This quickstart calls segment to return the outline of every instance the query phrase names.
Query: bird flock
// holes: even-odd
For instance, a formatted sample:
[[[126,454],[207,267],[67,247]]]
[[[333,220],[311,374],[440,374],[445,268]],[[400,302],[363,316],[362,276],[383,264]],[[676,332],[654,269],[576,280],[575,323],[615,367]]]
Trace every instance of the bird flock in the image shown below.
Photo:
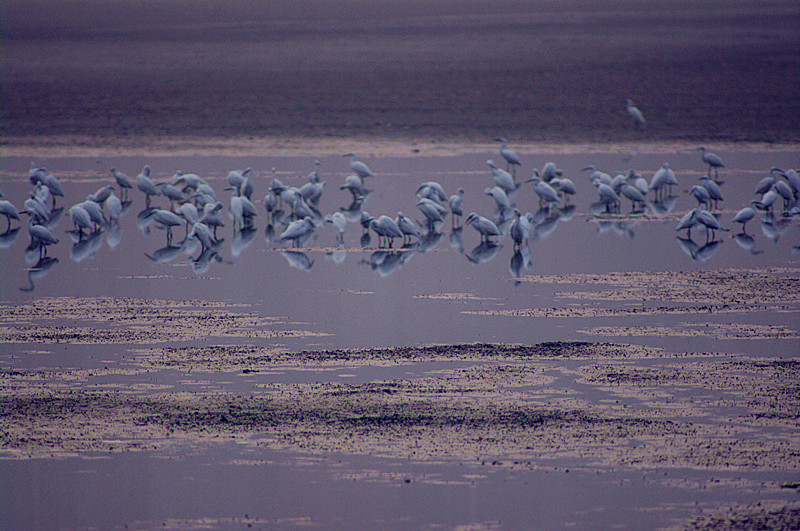
[[[380,186],[380,177],[353,153],[348,154],[350,172],[338,188],[351,194],[351,203],[323,216],[318,207],[327,182],[320,176],[321,164],[317,161],[301,187],[283,184],[272,167],[263,199],[258,198],[254,169],[230,170],[222,195],[200,175],[177,171],[169,178],[156,179],[147,165],[133,179],[116,168],[110,168],[110,182],[65,210],[73,228],[67,231],[73,241],[73,258],[79,260],[96,252],[101,233],[113,249],[121,240],[119,220],[127,212],[137,192],[143,196],[145,207],[137,216],[138,227],[148,234],[152,226],[164,230],[168,245],[147,256],[157,262],[167,262],[186,252],[198,273],[220,258],[221,229],[227,225],[233,226],[232,254],[235,259],[253,238],[257,218],[265,218],[265,235],[270,245],[283,244],[282,251],[292,266],[308,269],[314,263],[300,251],[328,225],[332,228],[337,250],[329,254],[336,261],[344,260],[345,235],[350,224],[361,225],[361,249],[370,247],[373,233],[378,244],[368,263],[385,274],[410,257],[411,250],[423,252],[437,244],[449,215],[451,245],[463,253],[462,232],[465,225],[478,233],[481,243],[465,256],[476,264],[496,256],[501,238],[510,237],[515,248],[511,268],[516,277],[531,266],[529,240],[546,236],[558,220],[569,220],[576,210],[572,203],[577,187],[552,161],[530,171],[531,178],[519,182],[516,175],[523,167],[522,159],[509,147],[506,138],[497,138],[502,165],[489,158],[485,193],[495,204],[493,213],[465,209],[465,203],[478,204],[476,198],[467,197],[463,186],[449,194],[441,184],[433,180],[421,183],[415,191],[416,212],[407,215],[400,211],[371,215],[364,207],[371,192],[368,182]],[[60,240],[54,230],[65,209],[56,206],[65,196],[61,182],[51,172],[32,163],[29,173],[32,190],[20,209],[4,197],[0,199],[0,212],[7,220],[6,232],[0,236],[0,246],[9,247],[20,229],[11,225],[26,214],[30,244],[27,249],[34,272],[41,272],[57,261],[47,256],[47,248]],[[659,217],[672,210],[679,181],[667,162],[647,179],[633,169],[614,177],[590,165],[583,169],[597,194],[588,212],[600,218],[621,214],[623,200],[630,202],[630,214],[650,212]],[[698,204],[683,215],[674,228],[687,233],[683,241],[690,246],[692,229],[706,230],[706,246],[715,241],[716,232],[730,230],[722,226],[719,206],[724,200],[719,170],[725,167],[721,158],[702,147],[696,148],[707,171],[686,191]],[[772,217],[780,207],[785,218],[800,214],[800,179],[796,170],[773,167],[754,187],[754,197],[730,219],[741,227],[737,242],[747,241],[746,224],[760,212]],[[538,198],[538,210],[524,213],[515,205],[516,193],[528,183]],[[628,111],[635,117],[642,114],[629,102]],[[400,240],[403,253],[395,251],[395,240]],[[691,252],[694,258],[701,248],[697,246]]]

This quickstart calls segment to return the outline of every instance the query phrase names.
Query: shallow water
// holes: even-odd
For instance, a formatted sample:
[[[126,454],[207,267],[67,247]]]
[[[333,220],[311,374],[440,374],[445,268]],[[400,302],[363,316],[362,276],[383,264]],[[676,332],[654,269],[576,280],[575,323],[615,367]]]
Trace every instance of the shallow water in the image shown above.
[[[53,229],[60,241],[46,252],[55,261],[47,271],[35,268],[39,255],[26,255],[27,228],[0,249],[2,303],[8,308],[64,296],[63,306],[104,297],[221,303],[232,315],[267,320],[254,328],[277,333],[226,335],[218,329],[192,330],[172,341],[160,339],[99,344],[45,341],[0,344],[2,370],[84,371],[56,388],[157,393],[161,391],[260,394],[269,383],[358,382],[421,378],[442,370],[473,366],[474,362],[425,362],[385,366],[287,367],[265,373],[195,372],[141,367],[141,351],[150,347],[220,344],[266,346],[289,351],[470,342],[535,343],[560,340],[610,340],[662,348],[670,352],[709,352],[795,358],[800,353],[795,300],[759,307],[757,311],[615,314],[607,311],[662,306],[658,301],[586,297],[609,287],[586,278],[607,273],[674,272],[797,270],[800,237],[797,218],[759,217],[748,225],[755,252],[736,244],[731,216],[753,197],[753,188],[772,166],[795,167],[800,153],[792,151],[716,151],[726,160],[720,223],[731,231],[717,234],[707,256],[696,253],[708,243],[702,231],[694,230],[694,257],[673,227],[695,201],[684,192],[705,171],[696,152],[654,153],[572,153],[526,156],[517,180],[528,177],[531,165],[553,160],[578,187],[573,212],[543,226],[530,244],[530,266],[515,273],[513,243],[508,236],[499,239],[497,248],[480,249],[478,232],[465,226],[455,247],[449,216],[429,248],[378,249],[376,234],[363,246],[361,226],[348,223],[343,249],[337,249],[333,228],[323,225],[301,250],[267,238],[263,201],[272,166],[285,184],[300,186],[317,158],[326,187],[318,209],[325,214],[350,205],[350,194],[337,188],[349,171],[347,160],[333,153],[310,157],[72,157],[35,160],[61,179],[67,195],[57,203],[67,208],[112,179],[107,171],[114,166],[134,177],[145,163],[161,181],[179,169],[205,176],[227,206],[226,172],[252,166],[257,174],[254,201],[259,209],[250,242],[242,244],[227,216],[218,257],[198,265],[199,248],[178,249],[171,260],[160,263],[149,258],[167,245],[166,234],[152,225],[142,230],[136,215],[144,209],[144,196],[135,188],[115,246],[104,231],[92,243],[72,241],[66,216]],[[191,527],[208,517],[217,528],[254,524],[289,527],[310,523],[324,527],[416,527],[469,524],[518,528],[537,520],[543,528],[567,525],[607,527],[614,525],[657,527],[731,505],[791,499],[795,491],[774,488],[776,482],[793,480],[790,473],[736,472],[717,488],[712,471],[679,471],[674,484],[660,471],[513,470],[454,462],[425,464],[358,456],[310,458],[293,453],[222,446],[180,449],[179,455],[143,452],[133,455],[103,454],[101,459],[0,460],[4,485],[11,477],[21,486],[3,497],[3,513],[12,527],[152,526]],[[495,203],[482,191],[493,184],[485,161],[497,152],[439,156],[361,156],[377,174],[363,208],[373,215],[403,213],[421,221],[414,194],[421,183],[436,179],[450,193],[463,186],[465,210],[492,217]],[[591,214],[597,195],[582,169],[590,163],[614,176],[632,166],[647,178],[667,160],[681,181],[671,213],[629,215],[631,204],[623,200],[621,215]],[[32,188],[27,179],[29,158],[2,159],[2,191],[19,206]],[[115,329],[116,323],[76,311],[74,318],[52,323],[43,318],[24,323]],[[745,338],[723,334],[729,324],[785,328],[785,337],[755,333]],[[511,199],[522,212],[537,212],[538,200],[527,183]],[[104,498],[87,497],[76,501],[72,492],[108,493],[108,499],[145,499],[141,504],[104,502]],[[624,327],[660,327],[665,333],[621,334]],[[581,310],[575,316],[553,317],[546,312],[563,308]],[[171,243],[180,247],[184,229],[177,229]],[[714,331],[697,335],[678,333],[705,327]],[[137,369],[127,375],[93,369]],[[152,204],[165,208],[165,198],[155,197]],[[672,302],[671,306],[692,305],[697,301]],[[4,317],[3,326],[20,323]]]
[[[739,232],[729,219],[753,197],[753,189],[771,165],[791,167],[798,153],[776,152],[721,153],[730,169],[723,171],[722,225],[732,231],[719,233],[711,246],[701,230],[693,231],[695,257],[691,256],[674,228],[679,217],[695,203],[690,196],[676,189],[673,212],[656,216],[627,215],[631,203],[623,201],[621,217],[588,213],[598,196],[580,169],[591,163],[613,175],[633,166],[647,178],[665,161],[670,162],[684,189],[695,183],[702,169],[697,152],[644,155],[623,162],[627,154],[572,154],[530,157],[540,168],[545,160],[554,160],[578,186],[573,212],[539,229],[540,236],[530,242],[530,258],[516,274],[512,269],[513,243],[509,237],[498,239],[497,248],[479,248],[478,233],[466,225],[455,248],[451,242],[451,221],[447,219],[427,250],[417,247],[389,252],[379,250],[374,232],[366,249],[361,246],[362,228],[356,223],[348,223],[343,249],[337,249],[331,225],[320,227],[302,250],[294,251],[276,238],[272,244],[265,238],[266,214],[262,203],[273,166],[284,184],[302,185],[313,161],[309,158],[248,157],[69,158],[36,161],[63,179],[67,195],[58,205],[68,207],[111,180],[107,170],[115,166],[134,176],[145,162],[151,165],[157,181],[169,178],[176,169],[207,176],[222,203],[228,205],[225,177],[230,169],[252,166],[257,174],[254,200],[260,211],[247,243],[234,235],[230,218],[219,234],[225,239],[219,253],[206,264],[191,263],[201,253],[195,245],[158,264],[149,259],[167,246],[167,236],[153,225],[140,231],[136,216],[144,207],[143,193],[131,191],[132,202],[120,224],[120,242],[111,249],[106,232],[90,243],[73,243],[66,231],[72,227],[67,216],[54,228],[61,241],[47,251],[56,261],[48,271],[30,271],[39,255],[26,258],[27,235],[24,226],[12,244],[0,252],[3,265],[2,300],[12,303],[51,296],[156,298],[170,300],[198,299],[248,305],[260,315],[283,319],[301,328],[328,334],[305,341],[280,341],[286,349],[409,345],[471,341],[534,342],[574,338],[577,329],[608,323],[609,319],[557,319],[485,317],[464,312],[554,307],[585,302],[559,299],[554,295],[562,289],[538,283],[516,282],[516,276],[587,274],[635,271],[691,271],[725,268],[789,267],[797,263],[797,221],[776,215],[773,223],[751,221],[747,229],[753,240],[753,251],[742,248],[731,236]],[[367,184],[374,190],[362,207],[375,216],[402,211],[416,220],[424,219],[415,206],[414,192],[423,181],[438,180],[450,194],[458,187],[465,187],[465,210],[492,217],[495,203],[482,190],[493,184],[485,160],[496,153],[448,157],[362,157],[379,176]],[[348,172],[347,160],[337,156],[320,156],[322,178],[328,182],[318,209],[325,214],[350,205],[350,194],[337,188]],[[31,188],[26,177],[29,160],[5,159],[2,188],[9,199],[20,205]],[[511,199],[522,212],[536,212],[539,202],[527,183]],[[685,348],[680,339],[658,338],[672,351]],[[177,227],[172,245],[180,248],[184,230]],[[714,349],[737,350],[743,347],[722,342]],[[152,205],[166,207],[166,199],[155,197]],[[531,169],[520,169],[520,178]]]

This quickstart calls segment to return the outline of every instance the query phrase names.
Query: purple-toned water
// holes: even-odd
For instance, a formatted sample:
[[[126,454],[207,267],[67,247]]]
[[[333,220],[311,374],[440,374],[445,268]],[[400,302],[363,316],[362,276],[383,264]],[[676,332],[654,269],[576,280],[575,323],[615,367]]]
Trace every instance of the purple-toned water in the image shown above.
[[[321,153],[312,157],[268,156],[118,157],[2,158],[0,190],[20,208],[32,189],[27,177],[31,158],[60,178],[66,193],[57,203],[66,208],[113,180],[108,171],[113,166],[133,177],[148,163],[157,181],[168,180],[177,169],[205,177],[226,207],[219,257],[198,265],[199,248],[178,249],[171,260],[160,263],[149,258],[167,245],[167,235],[153,225],[141,230],[137,214],[144,209],[144,196],[135,188],[112,247],[108,232],[99,233],[93,249],[70,238],[71,221],[65,216],[53,229],[60,241],[46,253],[57,260],[48,271],[35,271],[38,255],[25,254],[29,236],[25,226],[0,249],[0,290],[3,305],[23,304],[44,297],[118,297],[208,301],[245,305],[243,310],[291,324],[292,328],[326,335],[258,340],[230,338],[224,342],[273,345],[289,351],[465,342],[536,343],[555,340],[613,340],[661,347],[670,352],[709,352],[797,357],[800,343],[793,339],[739,341],[668,336],[619,337],[587,336],[579,331],[598,326],[641,325],[667,326],[687,320],[687,316],[535,318],[478,315],[475,311],[552,308],[581,303],[556,296],[571,286],[517,281],[520,276],[798,267],[798,218],[755,219],[747,226],[755,247],[747,250],[731,238],[739,229],[730,218],[754,196],[753,189],[772,166],[797,167],[800,152],[785,150],[715,150],[725,161],[721,225],[732,230],[719,233],[711,256],[689,256],[677,238],[676,219],[696,203],[686,192],[705,171],[697,151],[686,150],[667,153],[607,153],[524,154],[518,181],[528,179],[532,168],[552,159],[577,186],[573,212],[541,228],[530,244],[530,268],[513,271],[514,246],[508,235],[482,255],[477,232],[468,226],[454,235],[449,216],[429,248],[378,249],[376,234],[363,246],[361,225],[349,222],[341,250],[329,224],[318,228],[312,241],[289,256],[290,245],[267,238],[264,200],[273,166],[283,183],[300,187],[318,159],[325,186],[319,209],[323,215],[350,206],[351,194],[338,188],[350,169],[339,153]],[[753,485],[765,479],[764,473],[745,474],[750,486],[717,489],[697,498],[697,491],[670,486],[652,472],[514,471],[455,463],[415,464],[389,459],[329,456],[308,462],[294,453],[268,451],[250,456],[252,450],[221,445],[172,454],[100,455],[98,459],[1,461],[3,528],[197,526],[204,517],[217,527],[240,527],[250,517],[259,525],[286,527],[309,523],[325,528],[400,528],[481,523],[517,529],[538,521],[541,527],[658,527],[728,503],[751,503],[763,499]],[[373,190],[362,207],[374,216],[404,214],[422,221],[414,195],[421,183],[436,179],[450,195],[463,186],[465,210],[492,217],[495,203],[483,190],[493,185],[485,159],[501,157],[493,151],[453,156],[360,156],[378,176],[366,183]],[[632,167],[648,178],[667,161],[680,179],[672,212],[637,223],[590,213],[599,196],[581,169],[591,164],[613,176]],[[129,364],[130,345],[4,345],[0,345],[0,368],[76,369]],[[319,372],[291,371],[265,376],[201,375],[209,389],[247,394],[255,381],[349,381],[357,383],[394,378],[415,378],[444,367],[433,363],[392,367],[363,367]],[[247,167],[255,169],[258,215],[248,241],[235,234],[228,213],[227,171]],[[690,315],[692,321],[781,325],[797,332],[795,312],[765,312]],[[527,183],[511,199],[523,213],[537,211],[539,201]],[[147,379],[183,391],[187,375],[161,370]],[[139,383],[137,375],[91,379],[96,389]],[[702,229],[692,232],[698,250],[708,243]],[[269,463],[248,467],[234,462],[251,458]],[[384,481],[365,480],[365,471],[378,471]],[[179,247],[185,231],[177,228],[171,244]],[[773,481],[793,479],[778,473],[767,475]],[[155,197],[152,204],[165,208],[164,197]],[[682,472],[708,480],[707,472]],[[792,492],[768,495],[793,500]],[[630,212],[630,203],[624,199],[620,212]]]

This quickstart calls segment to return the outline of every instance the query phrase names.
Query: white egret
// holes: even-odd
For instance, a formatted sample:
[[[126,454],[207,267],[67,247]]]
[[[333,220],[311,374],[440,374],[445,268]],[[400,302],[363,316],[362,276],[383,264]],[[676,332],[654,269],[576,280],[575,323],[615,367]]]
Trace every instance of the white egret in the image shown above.
[[[663,190],[672,185],[677,185],[678,183],[674,173],[670,168],[669,163],[665,162],[654,174],[649,185],[649,189],[654,192],[656,199],[663,198]]]
[[[282,233],[279,238],[282,240],[289,240],[293,241],[293,244],[299,246],[299,241],[312,233],[315,227],[311,217],[305,217],[305,218],[291,222],[288,226]]]
[[[755,200],[751,200],[749,206],[743,208],[736,213],[733,218],[732,221],[736,223],[740,223],[742,226],[742,233],[746,232],[745,231],[746,223],[755,217],[756,211],[755,213],[754,204],[757,203]]]
[[[410,242],[411,237],[420,238],[420,232],[411,220],[405,216],[402,212],[398,212],[397,216],[396,223],[398,227],[404,236],[404,243]]]
[[[502,157],[506,160],[507,164],[507,171],[510,167],[515,174],[515,166],[521,166],[521,161],[518,155],[513,151],[507,148],[508,141],[504,138],[498,138],[494,140],[500,142],[501,142],[500,153]]]
[[[509,234],[514,242],[515,247],[519,247],[529,238],[532,229],[531,224],[527,216],[523,217],[518,209],[514,209],[514,218],[509,228]]]
[[[199,212],[194,204],[189,202],[186,202],[180,206],[180,215],[186,220],[188,229],[188,225],[192,225],[200,220]]]
[[[19,213],[16,207],[9,201],[0,199],[0,215],[6,216],[7,222],[7,226],[6,233],[10,228],[10,220],[13,219],[20,220]]]
[[[777,176],[775,174],[782,171],[776,167],[772,167],[769,172],[769,175],[763,178],[758,184],[755,189],[755,193],[762,196],[770,190],[777,180]]]
[[[92,194],[91,194],[86,198],[99,204],[103,204],[111,195],[113,191],[113,187],[108,185],[102,187]]]
[[[601,202],[605,204],[607,212],[610,209],[614,210],[618,210],[620,199],[619,201],[619,197],[612,187],[604,183],[598,183],[598,191],[600,198]]]
[[[709,204],[711,200],[708,190],[704,187],[699,185],[694,185],[690,190],[690,194],[698,201],[698,205],[703,204]]]
[[[494,222],[473,212],[466,219],[465,223],[472,226],[475,230],[479,232],[481,236],[481,241],[485,241],[497,236],[502,236],[502,232],[498,228]]]
[[[691,229],[698,224],[697,214],[700,208],[693,208],[685,214],[681,219],[676,227],[677,232],[678,231],[686,229],[687,231],[687,237],[691,238]]]
[[[598,170],[592,165],[586,167],[581,171],[589,171],[589,175],[588,175],[590,182],[595,183],[595,181],[599,181],[605,184],[610,185],[612,180],[609,174]]]
[[[784,211],[788,211],[791,206],[794,206],[796,199],[793,190],[787,182],[783,181],[777,181],[773,187],[774,190],[783,198],[784,202]]]
[[[773,186],[767,193],[763,195],[761,199],[756,205],[759,209],[767,211],[771,211],[773,205],[779,196],[778,192],[777,192]]]
[[[370,228],[378,234],[379,238],[379,246],[382,246],[381,239],[385,242],[388,242],[388,246],[392,247],[394,238],[401,238],[405,237],[395,221],[386,215],[382,215],[370,222]]]
[[[176,202],[180,202],[184,200],[183,193],[174,186],[168,183],[161,183],[158,185],[161,189],[161,194],[168,198],[171,206]]]
[[[644,126],[646,122],[644,117],[641,111],[636,107],[631,99],[627,99],[626,110],[633,120],[636,127]]]
[[[724,201],[721,190],[717,182],[713,181],[707,176],[702,176],[700,179],[701,184],[708,192],[710,199],[716,209],[717,206],[717,201]]]
[[[197,239],[201,244],[204,250],[210,249],[216,246],[217,242],[209,226],[202,222],[197,222],[193,224],[192,229],[186,239]]]
[[[92,220],[88,213],[79,203],[69,208],[67,215],[72,219],[74,227],[80,234],[82,237],[84,228],[88,231],[92,231]]]
[[[366,196],[367,191],[364,187],[362,179],[356,175],[348,175],[345,179],[344,184],[340,186],[340,190],[349,190],[353,196],[354,200],[358,198]]]
[[[781,173],[787,181],[794,192],[795,197],[800,197],[800,177],[797,172],[793,169],[788,169],[790,170],[781,171]]]
[[[149,166],[145,165],[141,173],[137,177],[137,188],[146,195],[146,206],[150,208],[150,196],[161,195],[159,190],[149,175],[151,171]]]
[[[105,204],[108,208],[109,212],[109,221],[113,222],[118,221],[121,217],[124,211],[122,204],[119,198],[112,192],[105,202]]]
[[[495,184],[503,189],[505,192],[509,193],[517,189],[518,186],[512,175],[503,169],[497,168],[493,160],[490,159],[486,161],[490,168]]]
[[[569,204],[569,197],[576,194],[576,189],[574,184],[572,180],[565,178],[556,177],[551,180],[548,184],[555,189],[556,192],[563,195],[564,204],[565,206]]]
[[[200,221],[214,232],[214,236],[216,239],[216,232],[218,227],[224,226],[224,221],[220,213],[223,207],[222,203],[218,202],[214,202],[212,203],[206,203],[203,208],[203,214],[201,217]]]
[[[443,221],[447,210],[441,205],[436,202],[426,198],[422,198],[417,201],[417,206],[426,218],[431,227],[434,223]]]
[[[496,204],[498,211],[502,212],[506,209],[511,208],[510,202],[505,191],[500,186],[496,186],[492,188],[485,188],[484,193],[489,196],[492,197]]]
[[[353,153],[349,153],[342,156],[346,157],[350,157],[350,166],[353,171],[359,176],[363,184],[363,179],[367,177],[374,177],[375,175],[371,170],[364,162],[358,161],[356,155]]]
[[[463,217],[463,197],[466,191],[462,188],[458,188],[457,193],[449,197],[448,202],[449,207],[452,214],[452,222],[453,226],[456,226],[457,218]]]
[[[107,222],[105,218],[104,213],[101,206],[95,202],[89,199],[79,204],[86,210],[86,211],[94,223],[101,227],[106,226]]]
[[[431,193],[423,196],[433,199],[428,195],[434,195],[439,202],[443,202],[448,199],[444,189],[441,184],[435,181],[428,181],[419,186],[419,187],[415,193],[419,195],[426,187]]]
[[[346,228],[347,220],[345,216],[342,212],[335,212],[332,214],[330,214],[325,217],[325,221],[332,224],[335,231],[337,243],[342,243],[344,239],[344,235]]]
[[[120,192],[123,199],[127,197],[127,190],[132,188],[131,182],[128,176],[124,172],[119,171],[115,168],[111,168],[110,171],[120,189]]]
[[[718,169],[725,166],[724,165],[720,157],[710,151],[709,153],[703,145],[695,149],[700,151],[701,155],[702,161],[708,165],[708,175],[710,178],[711,172],[712,167],[715,172],[715,180],[719,179],[718,178]]]
[[[554,179],[563,176],[563,171],[556,167],[555,163],[551,162],[547,162],[543,167],[541,173],[541,178],[543,182],[550,183]]]
[[[621,194],[627,198],[631,201],[631,207],[632,211],[636,211],[636,203],[641,203],[643,206],[646,202],[644,195],[635,187],[631,185],[626,182],[622,185],[621,190]]]
[[[39,224],[29,224],[29,233],[35,245],[39,247],[39,254],[40,258],[44,257],[47,252],[47,246],[58,243],[58,239],[54,235],[50,229]]]
[[[700,205],[697,212],[697,222],[705,226],[707,233],[710,231],[713,237],[714,230],[727,230],[722,228],[717,219],[709,212]]]
[[[34,197],[32,197],[24,201],[24,212],[30,216],[30,219],[36,223],[47,223],[49,220],[51,212],[41,201]]]
[[[526,181],[532,183],[533,188],[539,199],[539,207],[546,206],[548,207],[552,204],[559,202],[559,197],[556,191],[547,183],[541,181],[539,177],[538,171],[534,168],[534,177]]]

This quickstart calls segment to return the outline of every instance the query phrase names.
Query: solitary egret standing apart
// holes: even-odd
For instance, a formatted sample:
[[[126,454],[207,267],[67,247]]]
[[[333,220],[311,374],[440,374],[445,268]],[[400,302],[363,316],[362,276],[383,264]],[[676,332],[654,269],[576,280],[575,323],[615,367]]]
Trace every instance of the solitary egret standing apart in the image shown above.
[[[627,99],[627,111],[634,121],[634,124],[636,128],[644,126],[646,122],[644,117],[642,113],[633,103],[632,99]]]

